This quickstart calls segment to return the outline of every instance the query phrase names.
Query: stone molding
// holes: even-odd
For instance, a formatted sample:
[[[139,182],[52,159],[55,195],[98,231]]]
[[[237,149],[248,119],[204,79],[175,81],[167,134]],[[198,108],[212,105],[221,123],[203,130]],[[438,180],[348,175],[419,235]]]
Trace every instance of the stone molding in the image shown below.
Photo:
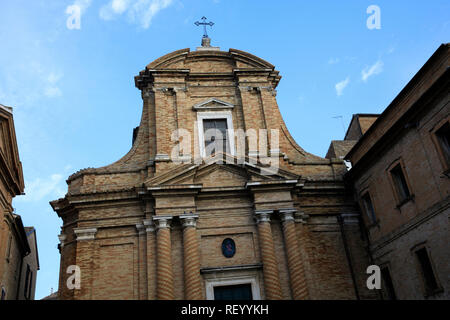
[[[150,232],[154,232],[156,229],[156,227],[152,219],[146,219],[144,220],[143,221],[143,225],[145,226],[145,230],[147,233]]]
[[[198,214],[184,214],[179,216],[180,220],[182,224],[183,228],[192,227],[196,228],[197,220],[199,216]]]
[[[154,222],[157,230],[164,228],[169,228],[170,230],[170,221],[172,220],[172,216],[154,216],[153,219]]]
[[[67,239],[67,235],[62,233],[58,235],[58,238],[60,242],[60,247],[63,248],[66,240]]]
[[[297,211],[298,210],[291,208],[287,208],[289,209],[281,209],[279,210],[280,218],[282,222],[295,221],[294,216],[294,215]]]
[[[76,236],[76,240],[78,241],[89,240],[94,240],[97,232],[97,228],[77,228],[73,230]]]
[[[136,228],[137,230],[139,235],[141,235],[145,234],[146,230],[145,226],[143,225],[145,224],[136,224]]]
[[[257,223],[258,224],[262,222],[266,222],[270,223],[270,215],[275,211],[271,210],[255,210],[254,215],[255,215],[254,217]]]

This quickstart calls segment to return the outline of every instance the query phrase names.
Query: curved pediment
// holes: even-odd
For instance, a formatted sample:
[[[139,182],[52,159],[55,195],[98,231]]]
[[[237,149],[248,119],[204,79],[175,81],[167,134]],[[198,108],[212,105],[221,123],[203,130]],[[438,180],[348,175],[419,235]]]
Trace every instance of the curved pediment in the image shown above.
[[[146,70],[177,69],[187,68],[185,67],[190,64],[195,64],[195,62],[209,60],[219,64],[221,62],[229,65],[231,61],[232,67],[241,69],[252,68],[274,70],[274,66],[268,62],[258,57],[247,52],[235,49],[229,49],[228,53],[225,51],[211,50],[191,51],[188,47],[184,49],[178,50],[167,54],[153,61],[146,66]]]

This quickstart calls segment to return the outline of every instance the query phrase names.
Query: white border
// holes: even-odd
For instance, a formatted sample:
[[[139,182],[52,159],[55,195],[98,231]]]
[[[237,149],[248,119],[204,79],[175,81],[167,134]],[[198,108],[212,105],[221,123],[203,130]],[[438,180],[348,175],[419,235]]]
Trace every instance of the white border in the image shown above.
[[[230,147],[230,153],[233,157],[235,154],[234,131],[231,111],[206,111],[204,112],[197,112],[197,126],[199,141],[200,154],[202,158],[206,157],[205,148],[204,136],[203,119],[226,119],[227,123],[227,141],[229,141]]]
[[[217,278],[210,280],[206,280],[206,300],[214,300],[214,287],[219,286],[226,286],[244,284],[251,284],[252,294],[252,300],[261,300],[259,283],[258,282],[256,276],[246,276],[242,277],[232,277],[234,278],[229,277]]]

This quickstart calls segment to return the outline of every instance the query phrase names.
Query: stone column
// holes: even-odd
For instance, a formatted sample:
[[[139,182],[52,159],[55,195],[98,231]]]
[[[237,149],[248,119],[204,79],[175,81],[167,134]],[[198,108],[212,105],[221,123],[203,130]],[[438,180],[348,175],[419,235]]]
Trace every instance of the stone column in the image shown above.
[[[255,213],[255,218],[257,222],[258,229],[259,245],[261,252],[263,265],[263,269],[265,292],[266,299],[271,300],[282,300],[282,294],[275,251],[270,222],[270,214],[274,212],[271,210],[257,210]]]
[[[147,219],[142,221],[143,222],[147,236],[147,244],[146,246],[147,250],[146,255],[147,253],[147,292],[148,292],[147,296],[149,300],[155,300],[156,298],[156,252],[155,244],[156,245],[155,229],[156,231],[155,225],[151,219]]]
[[[136,228],[138,232],[138,272],[138,296],[141,301],[147,299],[147,281],[146,258],[146,245],[145,228],[143,224],[136,224]]]
[[[173,218],[169,216],[154,216],[153,219],[156,225],[157,231],[157,300],[174,300],[174,289],[173,278],[172,261],[171,257],[172,253],[171,246],[171,241],[170,220]]]
[[[290,277],[290,281],[292,293],[295,300],[299,300],[308,299],[308,292],[303,263],[301,257],[296,232],[294,217],[295,209],[281,209],[279,211],[282,223],[282,227],[283,231],[288,262],[288,266]]]
[[[94,260],[93,253],[95,250],[94,243],[97,231],[97,228],[75,228],[73,230],[76,236],[76,259],[75,263],[80,269],[81,274],[80,285],[80,289],[75,289],[74,292],[73,298],[79,300],[92,300],[93,276],[93,266]],[[67,274],[64,281],[67,281]]]
[[[184,261],[185,298],[187,300],[202,300],[203,298],[202,282],[200,274],[200,264],[199,247],[196,228],[196,220],[199,216],[195,214],[188,214],[179,216],[183,227],[183,239]]]

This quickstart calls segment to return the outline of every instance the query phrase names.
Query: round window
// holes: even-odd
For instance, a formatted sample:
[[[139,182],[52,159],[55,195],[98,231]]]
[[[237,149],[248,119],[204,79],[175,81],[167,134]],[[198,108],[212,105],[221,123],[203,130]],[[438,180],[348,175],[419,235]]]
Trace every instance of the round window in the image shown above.
[[[235,241],[230,238],[226,238],[222,243],[222,251],[223,255],[227,258],[230,258],[234,256],[236,251]]]

